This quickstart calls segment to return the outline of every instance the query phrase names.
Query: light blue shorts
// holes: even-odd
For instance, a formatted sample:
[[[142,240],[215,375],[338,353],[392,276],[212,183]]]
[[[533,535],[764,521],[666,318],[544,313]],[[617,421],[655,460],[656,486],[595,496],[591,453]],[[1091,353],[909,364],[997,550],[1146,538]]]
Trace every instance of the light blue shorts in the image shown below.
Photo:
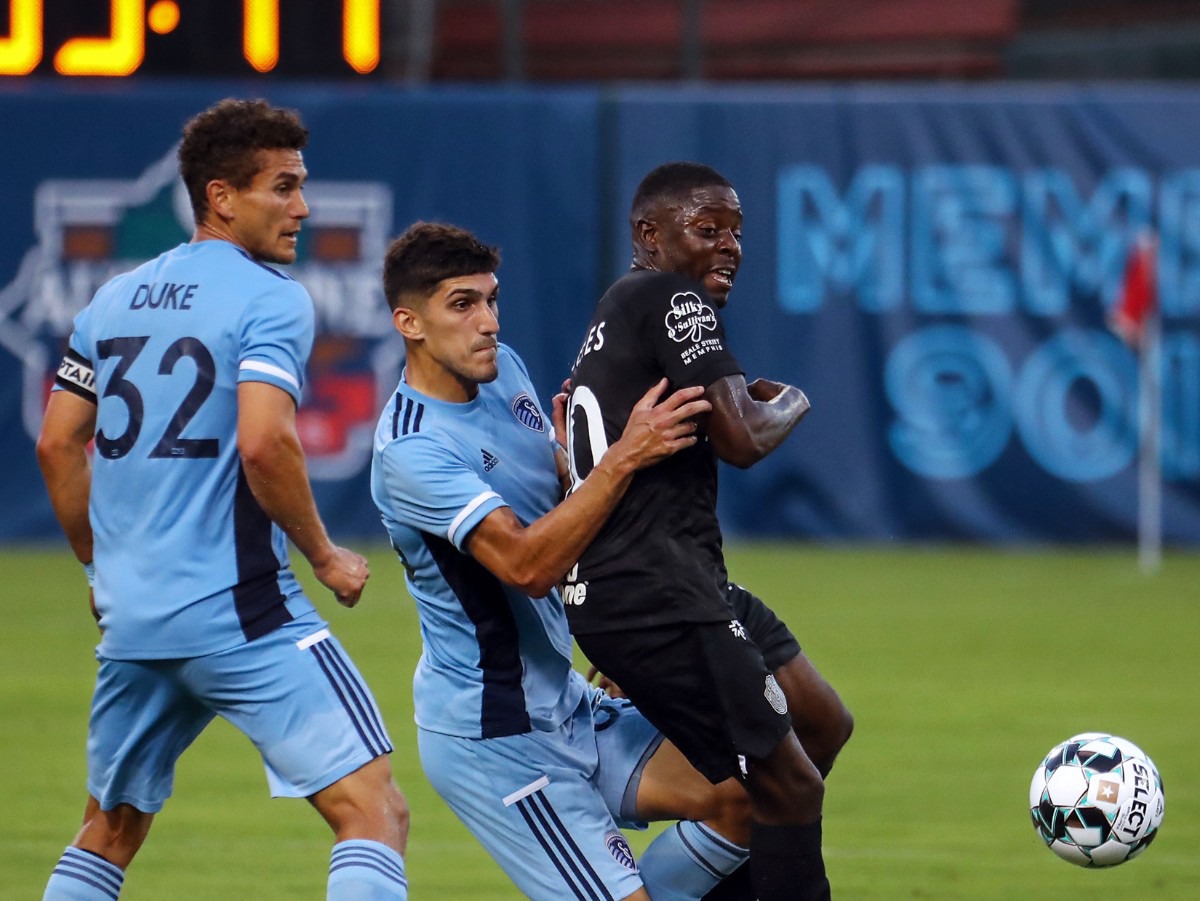
[[[252,740],[262,756],[272,797],[308,797],[393,749],[374,699],[348,656],[317,614],[309,614],[249,643],[208,656],[176,660],[114,660],[100,657],[88,734],[88,790],[106,811],[123,802],[145,812],[158,812],[172,792],[175,762],[215,716],[222,716]]]
[[[487,739],[470,739],[418,729],[419,750],[424,770],[436,790],[521,891],[535,901],[623,899],[643,885],[630,849],[617,824],[633,819],[636,789],[646,762],[661,743],[661,735],[626,701],[615,701],[589,689],[573,715],[558,730]]]

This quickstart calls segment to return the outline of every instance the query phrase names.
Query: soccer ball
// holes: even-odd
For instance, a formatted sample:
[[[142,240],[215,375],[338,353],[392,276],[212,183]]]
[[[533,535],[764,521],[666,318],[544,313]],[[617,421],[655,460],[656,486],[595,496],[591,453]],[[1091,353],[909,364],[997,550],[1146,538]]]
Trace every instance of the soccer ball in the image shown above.
[[[1164,815],[1164,797],[1161,776],[1151,759],[1133,743],[1111,734],[1093,732],[1076,735],[1052,749],[1034,773],[1030,789],[1030,807],[1033,826],[1042,840],[1061,858],[1082,867],[1111,867],[1139,856],[1157,835]]]

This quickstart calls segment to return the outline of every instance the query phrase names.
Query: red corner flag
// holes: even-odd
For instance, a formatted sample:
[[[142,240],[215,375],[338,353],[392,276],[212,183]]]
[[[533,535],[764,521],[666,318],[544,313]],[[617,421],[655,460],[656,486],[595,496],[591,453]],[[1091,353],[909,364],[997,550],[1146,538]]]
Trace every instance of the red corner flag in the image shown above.
[[[1143,234],[1131,245],[1126,264],[1121,292],[1113,311],[1111,326],[1127,343],[1136,346],[1141,343],[1147,318],[1153,314],[1157,305],[1156,276],[1156,243],[1151,235]]]

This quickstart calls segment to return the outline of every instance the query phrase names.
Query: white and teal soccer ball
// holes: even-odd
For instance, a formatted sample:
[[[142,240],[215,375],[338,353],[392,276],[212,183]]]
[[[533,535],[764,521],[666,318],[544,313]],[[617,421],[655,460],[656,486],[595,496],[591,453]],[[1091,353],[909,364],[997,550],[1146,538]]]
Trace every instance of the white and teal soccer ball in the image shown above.
[[[1127,740],[1110,734],[1093,732],[1076,735],[1052,749],[1035,771],[1030,789],[1030,808],[1033,825],[1039,836],[1056,855],[1080,867],[1111,867],[1125,862],[1141,854],[1158,835],[1164,812],[1163,784],[1156,766],[1142,750]]]

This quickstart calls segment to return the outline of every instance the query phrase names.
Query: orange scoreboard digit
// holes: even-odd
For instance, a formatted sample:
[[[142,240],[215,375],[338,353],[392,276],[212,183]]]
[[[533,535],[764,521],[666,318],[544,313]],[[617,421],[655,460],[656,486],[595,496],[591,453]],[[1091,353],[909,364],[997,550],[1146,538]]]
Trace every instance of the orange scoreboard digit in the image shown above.
[[[378,71],[381,43],[380,0],[312,0],[283,4],[278,0],[39,0],[0,0],[0,77],[41,75],[123,77],[136,75],[221,76],[261,73],[306,77],[367,75]]]

